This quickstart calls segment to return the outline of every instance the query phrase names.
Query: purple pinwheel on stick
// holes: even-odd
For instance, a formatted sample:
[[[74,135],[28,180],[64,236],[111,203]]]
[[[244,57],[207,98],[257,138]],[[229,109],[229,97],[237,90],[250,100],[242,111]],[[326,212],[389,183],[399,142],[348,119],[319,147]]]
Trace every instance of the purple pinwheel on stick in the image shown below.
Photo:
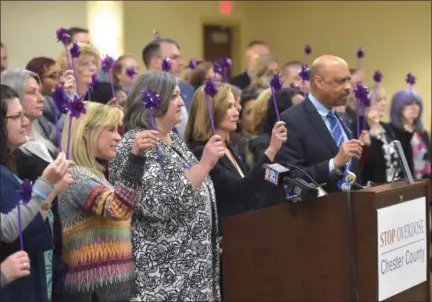
[[[170,59],[171,58],[166,57],[162,60],[162,64],[161,67],[163,72],[170,72],[171,70],[172,63]]]
[[[54,111],[55,123],[57,138],[58,147],[60,152],[61,152],[61,133],[59,125],[58,120],[60,113],[65,113],[67,110],[69,105],[69,100],[67,96],[66,95],[63,85],[59,86],[56,86],[55,90],[54,90],[52,95],[53,101],[53,107]]]
[[[158,109],[160,106],[160,99],[159,95],[155,92],[149,90],[147,91],[143,91],[143,94],[142,103],[149,112],[149,114],[151,126],[153,130],[157,130],[156,127],[154,119],[154,110]],[[158,146],[156,146],[158,161],[162,169],[163,165],[162,164],[162,159],[160,151]]]
[[[307,64],[308,58],[310,55],[312,51],[311,46],[308,44],[307,44],[304,49],[305,57],[304,64]]]
[[[279,73],[275,73],[272,78],[270,82],[271,92],[272,92],[272,96],[274,107],[276,113],[277,121],[275,122],[279,122],[280,120],[280,116],[277,105],[276,98],[276,92],[280,91],[282,87],[282,82]]]
[[[221,62],[216,61],[214,64],[213,70],[215,74],[219,74],[219,75],[223,76],[223,68],[221,64],[219,63]]]
[[[357,58],[358,66],[357,66],[359,70],[360,70],[362,66],[361,67],[361,62],[365,55],[363,48],[359,48],[357,52]]]
[[[82,114],[86,114],[87,111],[85,105],[83,101],[83,97],[78,97],[80,96],[75,95],[73,99],[69,102],[69,109],[68,107],[69,115],[68,135],[67,139],[66,156],[67,159],[70,159],[70,143],[72,123],[72,119],[74,118],[78,119]]]
[[[226,57],[219,60],[218,63],[220,65],[221,69],[221,73],[223,80],[224,83],[228,82],[228,74],[230,69],[232,65],[232,62],[230,58],[229,58]]]
[[[67,29],[62,27],[62,28],[57,29],[56,33],[57,41],[62,43],[65,49],[66,60],[68,68],[71,68],[72,66],[70,61],[68,47],[70,40],[71,37]]]
[[[405,80],[408,85],[409,85],[409,89],[412,90],[413,87],[416,83],[416,78],[412,73],[408,73]]]
[[[377,69],[374,73],[373,78],[375,84],[374,85],[374,94],[373,101],[374,99],[374,104],[376,104],[378,100],[378,96],[379,86],[383,78],[383,77],[382,73],[378,70]]]
[[[198,65],[198,62],[195,60],[191,59],[189,62],[188,67],[190,70],[194,70]]]
[[[211,103],[209,97],[213,98],[217,95],[217,90],[212,80],[211,79],[207,79],[205,84],[204,87],[205,99],[208,112],[209,115],[210,125],[214,136],[216,133],[213,116],[212,112]]]
[[[365,112],[366,112],[366,108],[370,106],[370,103],[369,92],[368,88],[363,86],[364,85],[357,84],[357,86],[355,90],[354,90],[356,101],[356,112],[357,134],[357,138],[361,137],[360,136],[360,111],[362,108],[363,112],[363,129],[366,129],[366,120],[367,118]]]
[[[125,72],[128,77],[132,79],[134,78],[137,73],[136,69],[133,67],[128,67],[130,68],[126,68]]]
[[[70,50],[69,49],[71,56],[72,66],[74,74],[76,85],[76,92],[79,93],[79,84],[76,67],[75,59],[79,58],[80,54],[81,56],[81,51],[79,45],[76,43],[74,43]]]
[[[306,82],[309,82],[310,80],[310,69],[309,69],[307,64],[304,64],[302,67],[301,71],[300,71],[299,75],[302,80],[302,87],[305,98],[307,93],[306,86]]]
[[[18,224],[19,236],[20,250],[22,251],[24,250],[23,241],[23,233],[22,224],[21,211],[20,204],[28,204],[28,203],[31,199],[33,187],[32,189],[32,183],[30,180],[26,179],[24,180],[23,180],[21,185],[21,189],[17,191],[18,195],[17,209],[18,211]]]
[[[116,61],[111,57],[107,55],[101,60],[101,68],[108,76],[112,92],[112,96],[114,99],[116,95],[115,93],[114,84],[112,78],[112,71],[115,65]]]

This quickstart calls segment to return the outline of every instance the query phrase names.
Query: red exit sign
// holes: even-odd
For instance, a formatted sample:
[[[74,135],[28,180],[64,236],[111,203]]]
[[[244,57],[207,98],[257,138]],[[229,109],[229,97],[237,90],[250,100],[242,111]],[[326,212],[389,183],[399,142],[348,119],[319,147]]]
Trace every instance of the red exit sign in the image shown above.
[[[228,0],[222,0],[224,1],[220,1],[220,13],[223,15],[227,15],[227,16],[231,15],[232,11],[232,1]]]

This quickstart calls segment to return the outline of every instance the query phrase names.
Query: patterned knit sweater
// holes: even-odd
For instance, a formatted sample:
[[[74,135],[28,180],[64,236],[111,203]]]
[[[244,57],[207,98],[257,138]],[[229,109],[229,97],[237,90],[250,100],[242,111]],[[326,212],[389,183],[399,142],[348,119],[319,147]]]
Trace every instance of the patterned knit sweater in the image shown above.
[[[73,170],[73,183],[68,190],[59,196],[59,211],[61,219],[63,239],[63,260],[67,268],[67,272],[65,284],[65,301],[71,301],[90,302],[95,295],[99,301],[124,301],[129,300],[135,295],[134,272],[132,257],[131,242],[130,218],[138,202],[141,198],[140,187],[144,171],[145,158],[130,154],[128,159],[124,166],[120,176],[122,180],[119,185],[114,188],[103,178],[98,176],[87,168],[76,166]]]

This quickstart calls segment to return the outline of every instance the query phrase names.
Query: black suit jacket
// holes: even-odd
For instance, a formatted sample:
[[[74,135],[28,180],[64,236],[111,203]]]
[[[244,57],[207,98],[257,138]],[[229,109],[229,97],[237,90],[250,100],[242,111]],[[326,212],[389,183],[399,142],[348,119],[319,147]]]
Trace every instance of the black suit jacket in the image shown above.
[[[234,77],[233,77],[229,83],[235,86],[236,86],[242,90],[243,90],[248,87],[251,83],[251,79],[246,71]]]
[[[280,119],[285,122],[288,133],[288,139],[277,155],[276,160],[282,164],[285,162],[302,168],[318,183],[326,183],[325,190],[330,193],[339,191],[336,182],[330,178],[329,162],[338,152],[338,148],[334,140],[322,118],[310,100],[308,99],[298,105],[290,108],[283,112]],[[359,162],[353,159],[350,171],[356,174],[358,180],[360,176]],[[346,126],[339,116],[337,116],[349,140],[353,138],[351,132]],[[298,171],[293,171],[293,175],[311,182],[304,174]]]
[[[226,218],[230,216],[247,212],[256,209],[259,196],[260,189],[265,181],[264,180],[265,169],[262,168],[263,164],[271,162],[269,158],[264,155],[249,172],[242,160],[239,160],[232,148],[230,148],[231,152],[235,157],[237,163],[246,177],[242,178],[233,164],[227,156],[222,157],[211,171],[210,176],[214,185],[216,196],[217,207],[220,224]],[[198,159],[202,159],[201,158],[205,145],[194,145],[191,150]]]

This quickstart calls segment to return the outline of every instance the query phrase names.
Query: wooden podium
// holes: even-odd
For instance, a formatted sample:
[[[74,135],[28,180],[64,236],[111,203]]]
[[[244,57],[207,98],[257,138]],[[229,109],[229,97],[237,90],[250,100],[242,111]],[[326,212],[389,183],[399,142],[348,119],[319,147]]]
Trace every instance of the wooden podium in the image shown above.
[[[316,202],[283,205],[232,217],[226,220],[224,224],[223,253],[223,285],[224,301],[353,301],[352,296],[353,283],[350,272],[350,261],[346,193],[337,193],[319,198]],[[429,198],[428,181],[419,181],[411,185],[401,181],[351,193],[356,273],[356,281],[359,301],[378,301],[378,259],[377,210],[421,197]],[[428,269],[426,281],[387,299],[387,301],[431,301],[430,292],[430,277]],[[427,230],[427,244],[426,263],[429,267],[430,234]],[[426,201],[426,225],[428,231],[430,225],[429,206]]]

